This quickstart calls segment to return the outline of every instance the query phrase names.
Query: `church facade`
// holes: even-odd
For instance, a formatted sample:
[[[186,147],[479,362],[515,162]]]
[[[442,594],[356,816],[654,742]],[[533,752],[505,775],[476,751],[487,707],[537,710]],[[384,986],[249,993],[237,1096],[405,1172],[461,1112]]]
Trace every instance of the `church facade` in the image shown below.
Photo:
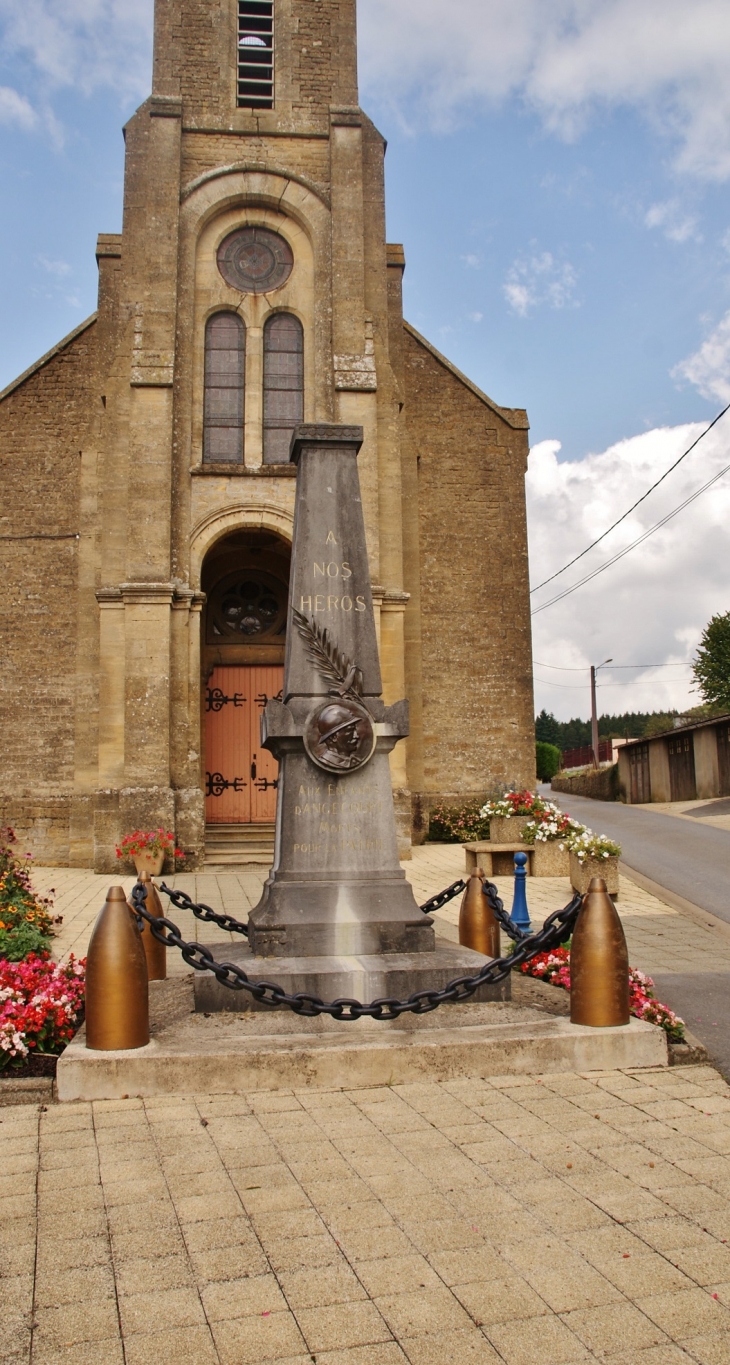
[[[524,410],[499,407],[402,319],[403,247],[385,241],[384,140],[357,103],[355,0],[155,0],[153,93],[127,124],[123,232],[98,237],[99,310],[0,394],[2,679],[0,683],[0,814],[41,862],[114,871],[116,844],[135,828],[173,829],[190,868],[215,855],[215,836],[269,831],[276,803],[276,763],[259,745],[260,709],[281,688],[296,469],[288,462],[291,434],[299,423],[340,423],[364,428],[358,463],[386,702],[410,698],[411,735],[390,756],[402,854],[424,836],[434,803],[462,801],[503,784],[534,782],[534,740],[524,484],[528,423]],[[347,590],[348,567],[335,554],[321,565],[322,590],[344,611],[358,609]]]

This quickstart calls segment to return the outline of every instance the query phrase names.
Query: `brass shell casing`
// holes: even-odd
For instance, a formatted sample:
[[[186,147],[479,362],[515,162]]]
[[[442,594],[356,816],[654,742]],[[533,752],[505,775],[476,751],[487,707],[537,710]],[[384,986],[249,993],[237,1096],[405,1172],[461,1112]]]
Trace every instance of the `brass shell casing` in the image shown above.
[[[491,958],[500,957],[500,932],[498,923],[483,891],[483,875],[476,869],[470,877],[462,900],[459,919],[459,943]]]
[[[153,936],[149,925],[144,921],[141,935],[147,963],[148,980],[166,980],[167,948]],[[158,917],[164,917],[163,907],[155,885],[150,874],[146,869],[139,874],[138,880],[147,887],[147,896],[145,902],[145,909],[152,915]]]
[[[86,974],[86,1047],[93,1050],[124,1050],[142,1047],[150,1042],[147,961],[136,921],[130,911],[123,888],[117,886],[110,888],[104,905],[95,925],[88,950]]]
[[[630,1021],[628,952],[622,924],[602,878],[596,877],[591,880],[588,891],[583,900],[572,939],[570,963],[571,983],[571,1023],[595,1027],[609,1027],[627,1025]]]

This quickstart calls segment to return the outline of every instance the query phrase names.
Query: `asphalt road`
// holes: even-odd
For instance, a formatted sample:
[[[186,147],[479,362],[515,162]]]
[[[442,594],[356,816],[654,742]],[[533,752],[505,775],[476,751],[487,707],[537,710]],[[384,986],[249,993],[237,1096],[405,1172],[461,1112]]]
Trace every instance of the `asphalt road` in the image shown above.
[[[638,808],[555,793],[555,797],[560,807],[595,830],[619,841],[626,864],[667,889],[730,923],[730,833],[704,824]],[[682,973],[678,962],[678,973],[655,976],[655,995],[681,1016],[690,1032],[702,1041],[718,1069],[730,1080],[730,975],[726,973]],[[548,798],[552,794],[546,785],[541,790]]]
[[[622,846],[622,855],[627,865],[701,908],[730,923],[730,831],[714,828],[696,820],[690,821],[625,805],[551,792],[547,786],[541,791],[557,800],[561,808],[595,830],[616,839]]]

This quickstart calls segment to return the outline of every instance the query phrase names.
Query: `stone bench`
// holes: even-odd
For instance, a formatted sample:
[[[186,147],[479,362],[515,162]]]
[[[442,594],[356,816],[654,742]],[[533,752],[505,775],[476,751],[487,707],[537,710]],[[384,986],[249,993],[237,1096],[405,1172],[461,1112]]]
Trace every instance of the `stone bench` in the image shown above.
[[[485,840],[462,844],[465,851],[467,876],[477,869],[489,877],[513,875],[514,869],[514,853],[523,852],[528,855],[527,870],[528,876],[570,876],[570,862],[567,850],[561,850],[556,842],[541,843],[534,845],[524,843],[518,840],[503,842]]]

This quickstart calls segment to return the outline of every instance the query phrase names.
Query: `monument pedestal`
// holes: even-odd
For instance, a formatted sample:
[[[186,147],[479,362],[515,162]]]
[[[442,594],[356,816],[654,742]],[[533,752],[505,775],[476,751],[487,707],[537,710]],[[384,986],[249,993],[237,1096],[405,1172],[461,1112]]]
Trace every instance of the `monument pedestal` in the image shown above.
[[[210,946],[216,958],[240,965],[252,981],[274,981],[289,994],[305,992],[327,1001],[343,998],[357,999],[364,1003],[386,997],[406,999],[417,991],[441,988],[459,977],[477,974],[489,959],[474,951],[437,937],[434,950],[429,952],[359,953],[317,956],[262,958],[254,955],[247,946],[237,947],[233,953],[222,953],[220,942]],[[247,991],[234,991],[218,982],[213,973],[196,973],[194,980],[195,1013],[262,1011],[271,1013],[271,1007],[259,1004]],[[497,984],[481,987],[472,998],[475,1002],[510,1000],[512,982],[509,977]]]

